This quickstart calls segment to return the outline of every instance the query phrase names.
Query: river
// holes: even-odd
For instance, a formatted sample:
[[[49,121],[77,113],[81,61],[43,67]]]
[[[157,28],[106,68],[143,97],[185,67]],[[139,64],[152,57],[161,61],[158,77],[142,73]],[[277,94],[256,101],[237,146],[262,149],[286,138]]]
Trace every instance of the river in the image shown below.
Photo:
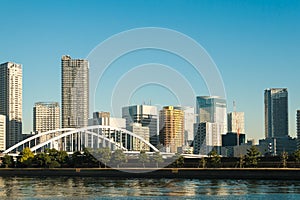
[[[0,177],[0,199],[91,199],[108,199],[112,198],[123,199],[164,199],[168,198],[175,199],[258,199],[264,198],[273,199],[300,199],[300,181],[287,181],[265,180],[219,180],[175,179],[107,179],[91,177],[39,177]]]

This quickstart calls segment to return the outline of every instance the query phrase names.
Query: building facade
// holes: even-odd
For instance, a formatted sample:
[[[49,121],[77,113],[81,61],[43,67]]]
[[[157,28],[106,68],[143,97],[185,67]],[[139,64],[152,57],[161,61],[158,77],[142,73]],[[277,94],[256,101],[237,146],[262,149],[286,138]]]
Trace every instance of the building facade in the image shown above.
[[[178,148],[181,148],[184,144],[184,112],[181,107],[167,106],[165,106],[160,112],[159,129],[159,133],[160,143],[166,148],[166,152],[177,153]]]
[[[69,56],[65,55],[66,56],[62,56],[61,62],[62,68],[62,122],[62,128],[77,128],[84,127],[88,126],[89,110],[89,64],[87,60],[81,59],[73,59]]]
[[[196,110],[197,118],[196,122],[199,123],[204,122],[217,123],[219,124],[221,129],[221,133],[224,134],[227,132],[227,109],[226,100],[220,97],[216,96],[198,96],[196,99]]]
[[[184,134],[184,141],[185,145],[189,145],[188,146],[193,142],[194,138],[194,131],[195,115],[195,111],[194,107],[186,106],[184,107],[183,107],[185,123],[184,126],[185,127]]]
[[[264,94],[265,118],[265,138],[271,138],[288,137],[288,92],[287,88],[272,88],[264,90]]]
[[[231,112],[227,114],[227,118],[228,132],[231,133],[236,133],[238,134],[245,133],[245,125],[244,112]]]
[[[134,123],[138,123],[142,125],[144,127],[148,127],[150,135],[149,136],[149,140],[152,145],[157,146],[158,142],[158,115],[157,108],[156,106],[144,105],[133,105],[131,106],[127,106],[122,108],[122,118],[126,119],[126,129],[130,131],[131,124]]]
[[[89,126],[98,125],[110,126],[125,129],[126,127],[126,120],[122,118],[119,118],[111,117],[109,112],[94,112],[93,114],[93,118],[91,119],[89,119]]]
[[[222,135],[222,145],[223,147],[234,146],[238,146],[246,142],[245,134],[242,133],[238,134],[234,132],[229,132],[225,135]]]
[[[6,148],[8,148],[19,142],[22,138],[22,65],[10,62],[7,62],[0,65],[0,114],[6,116]]]
[[[2,151],[6,150],[6,116],[4,115],[0,115],[0,151]]]
[[[198,154],[209,153],[208,151],[214,148],[221,154],[222,139],[222,135],[227,133],[227,123],[226,100],[220,97],[214,96],[198,96],[196,99],[196,105],[197,123],[194,124],[194,133],[195,137],[194,142],[194,153]]]
[[[38,102],[34,104],[33,113],[33,131],[36,133],[40,133],[52,130],[55,130],[60,128],[60,110],[59,103],[57,102]]]
[[[141,137],[147,141],[148,143],[149,141],[150,130],[149,127],[145,127],[138,123],[132,123],[130,126],[129,131],[130,131],[135,134]],[[129,145],[132,149],[134,151],[139,151],[143,150],[146,151],[150,151],[150,147],[144,143],[140,142],[138,139],[131,137],[130,136],[127,140],[128,144],[129,143],[131,144]]]
[[[202,123],[195,123],[194,126],[195,133],[194,146],[194,154],[208,155],[213,149],[218,150],[216,151],[220,152],[222,139],[221,134],[219,134],[221,126],[220,124],[216,123],[204,122],[200,122]]]

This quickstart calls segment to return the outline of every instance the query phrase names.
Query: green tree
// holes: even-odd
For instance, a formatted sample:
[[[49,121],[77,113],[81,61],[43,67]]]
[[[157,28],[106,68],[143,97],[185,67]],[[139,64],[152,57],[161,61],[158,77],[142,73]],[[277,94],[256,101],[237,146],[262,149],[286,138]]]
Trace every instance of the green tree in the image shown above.
[[[216,150],[214,150],[210,152],[209,157],[210,163],[212,167],[219,167],[221,163],[221,158],[218,154]]]
[[[54,149],[46,149],[45,151],[46,153],[49,157],[51,161],[49,162],[48,166],[52,168],[57,167],[59,167],[67,165],[69,161],[69,157],[66,151],[57,151],[59,150],[52,148]]]
[[[295,151],[293,155],[297,164],[300,162],[300,149],[299,149]]]
[[[260,152],[258,150],[255,146],[251,146],[251,148],[249,149],[247,149],[247,154],[245,156],[245,163],[247,167],[257,167],[259,159],[258,157],[260,156]]]
[[[73,153],[71,157],[71,164],[73,167],[77,167],[82,166],[83,161],[83,159],[84,161],[83,156],[80,151],[77,151],[73,152]]]
[[[121,164],[124,164],[122,163],[127,162],[127,160],[126,156],[123,151],[124,150],[118,149],[117,150],[116,149],[112,155],[112,159],[113,163],[117,165],[117,168],[119,168]]]
[[[51,164],[51,159],[49,155],[46,153],[39,153],[35,155],[33,161],[38,167],[49,167],[50,162]]]
[[[56,161],[60,163],[60,165],[67,165],[69,161],[69,157],[66,151],[58,151],[56,158]]]
[[[199,162],[198,169],[199,167],[206,168],[206,166],[207,162],[205,157],[201,157],[203,158],[199,159]]]
[[[288,153],[284,151],[285,152],[282,152],[281,156],[281,160],[283,168],[287,168]]]
[[[112,157],[111,149],[108,147],[103,148],[99,149],[99,157],[98,159],[104,164],[105,168],[107,167],[107,163],[109,163]]]
[[[13,158],[10,156],[6,154],[2,159],[2,162],[5,167],[6,168],[14,166],[13,165]]]
[[[150,162],[149,158],[145,151],[143,150],[141,150],[139,156],[139,162],[142,163],[142,164],[145,169],[145,163],[146,163]]]
[[[98,160],[90,153],[91,151],[90,149],[84,148],[83,151],[83,163],[81,163],[85,166],[90,167],[94,167],[98,165]]]
[[[156,163],[156,167],[158,168],[160,162],[161,164],[163,162],[163,158],[160,152],[156,152],[154,153],[152,158],[155,163]]]
[[[245,159],[243,155],[240,155],[239,160],[239,168],[243,168],[245,163]]]
[[[58,161],[54,160],[51,160],[50,165],[49,163],[49,168],[57,168],[61,167],[61,165]]]
[[[176,153],[173,158],[176,160],[173,162],[174,167],[181,168],[184,166],[184,158],[181,154],[177,153]]]
[[[27,148],[24,148],[20,154],[21,155],[20,162],[23,165],[27,167],[31,166],[33,158],[34,158],[34,154],[32,152],[29,147],[25,147]]]

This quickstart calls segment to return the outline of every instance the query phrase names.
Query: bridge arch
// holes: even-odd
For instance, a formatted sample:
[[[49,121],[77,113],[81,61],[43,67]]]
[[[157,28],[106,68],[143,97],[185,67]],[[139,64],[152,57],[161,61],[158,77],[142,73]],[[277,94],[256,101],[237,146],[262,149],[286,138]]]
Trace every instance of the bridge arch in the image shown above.
[[[130,150],[131,146],[127,145],[128,138],[132,138],[136,141],[146,145],[150,149],[156,152],[160,151],[148,141],[138,135],[127,130],[110,126],[97,125],[77,129],[71,128],[66,128],[55,130],[45,132],[34,135],[16,144],[4,151],[5,154],[19,150],[29,147],[32,151],[36,151],[41,149],[44,147],[48,147],[53,148],[55,142],[61,143],[60,149],[64,150],[71,149],[72,152],[74,149],[81,150],[83,146],[88,147],[99,148],[100,142],[104,142],[109,143],[114,146],[118,148],[122,148],[124,150]],[[112,134],[115,138],[109,138]],[[74,140],[77,146],[74,148]],[[47,138],[47,140],[43,141],[42,138]],[[70,147],[66,145],[68,145],[67,139],[69,142]]]

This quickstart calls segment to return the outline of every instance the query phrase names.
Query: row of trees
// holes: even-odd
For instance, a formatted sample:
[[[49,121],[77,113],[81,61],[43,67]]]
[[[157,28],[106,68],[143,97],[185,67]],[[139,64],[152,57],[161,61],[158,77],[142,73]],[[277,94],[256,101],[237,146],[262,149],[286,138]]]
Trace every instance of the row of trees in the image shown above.
[[[41,153],[34,154],[29,148],[25,148],[19,155],[14,162],[13,157],[6,155],[2,158],[2,166],[6,167],[35,167],[48,168],[71,167],[105,167],[110,166],[119,168],[124,163],[128,162],[128,159],[123,150],[119,149],[115,150],[112,154],[111,149],[107,148],[101,148],[96,151],[84,149],[82,153],[78,151],[69,156],[66,151],[59,151],[55,149],[46,149],[45,152]],[[139,163],[144,167],[146,163],[149,163],[150,161],[155,162],[157,167],[164,161],[161,154],[159,152],[155,152],[150,158],[145,151],[141,151],[138,158]]]
[[[246,155],[241,155],[239,159],[238,164],[239,168],[247,167],[252,168],[253,168],[257,167],[260,160],[261,153],[258,150],[255,146],[252,146],[249,150],[248,148]],[[221,165],[221,158],[217,153],[216,151],[212,151],[207,159],[204,157],[200,159],[198,167],[206,168],[208,164],[208,167],[220,167]],[[289,157],[289,156],[287,152],[283,152],[280,156],[281,166],[286,169]],[[293,155],[292,155],[296,162],[296,163],[300,163],[300,149],[296,151],[295,151]]]
[[[124,153],[121,149],[118,149],[113,152],[115,153],[111,153],[111,150],[108,148],[102,148],[97,151],[92,151],[93,156],[98,160],[104,164],[104,166],[105,168],[109,162],[110,166],[114,166],[118,168],[124,163],[128,162],[127,156]],[[164,161],[162,156],[159,152],[155,152],[151,157],[151,158],[145,153],[147,152],[142,150],[139,155],[138,160],[140,162],[145,169],[145,164],[150,162],[151,161],[155,162],[156,164],[157,169],[158,167],[160,162],[161,163]]]
[[[6,154],[2,159],[2,167],[35,167],[48,168],[71,167],[116,167],[118,168],[128,162],[128,158],[121,149],[115,150],[112,154],[111,149],[107,148],[101,148],[97,150],[85,149],[81,152],[75,152],[71,155],[69,155],[64,151],[59,151],[55,149],[48,149],[42,153],[33,154],[29,148],[25,148],[15,160]],[[162,162],[168,167],[184,167],[184,157],[179,154],[175,154],[174,158],[167,160],[163,159],[162,155],[158,152],[153,153],[150,157],[145,151],[141,151],[139,156],[131,159],[139,163],[141,167],[146,167],[146,164],[150,162],[158,168]],[[260,153],[256,147],[252,146],[247,152],[246,156],[241,156],[238,160],[237,166],[241,168],[246,167],[257,167],[260,160]],[[222,159],[220,155],[218,155],[216,151],[212,151],[208,157],[203,157],[199,159],[198,166],[200,168],[210,167],[215,168],[222,166]],[[287,167],[289,156],[286,152],[283,152],[280,158],[281,167]],[[292,156],[298,164],[300,162],[300,150],[297,150]]]

